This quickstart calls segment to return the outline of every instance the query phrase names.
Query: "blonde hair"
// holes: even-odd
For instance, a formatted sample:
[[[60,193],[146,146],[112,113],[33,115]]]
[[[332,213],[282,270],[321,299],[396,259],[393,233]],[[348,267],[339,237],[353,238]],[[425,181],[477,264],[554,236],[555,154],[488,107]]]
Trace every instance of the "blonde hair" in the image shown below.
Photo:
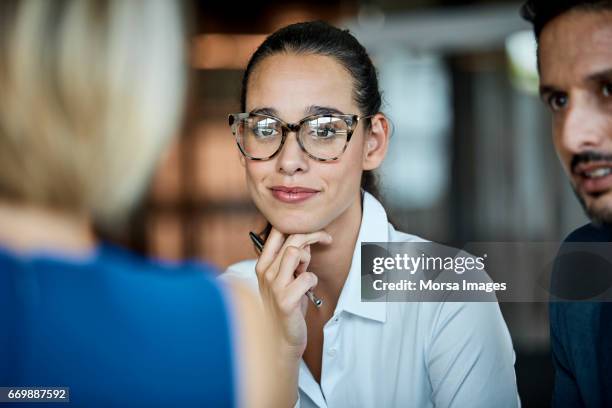
[[[185,74],[184,39],[179,8],[175,1],[155,0],[71,0],[53,1],[39,0],[3,1],[0,7],[0,199],[22,204],[41,206],[87,215],[104,225],[111,225],[122,218],[141,193],[164,142],[177,132],[182,110]]]

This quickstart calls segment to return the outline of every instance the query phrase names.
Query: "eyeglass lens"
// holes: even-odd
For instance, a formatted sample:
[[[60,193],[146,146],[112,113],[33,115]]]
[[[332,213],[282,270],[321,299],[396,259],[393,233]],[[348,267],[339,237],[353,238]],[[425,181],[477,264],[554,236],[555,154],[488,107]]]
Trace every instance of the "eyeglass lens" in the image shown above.
[[[302,123],[297,136],[303,148],[307,153],[316,158],[326,160],[336,158],[344,151],[350,130],[350,126],[344,118],[329,116],[318,116]],[[283,126],[280,121],[264,116],[252,115],[241,120],[237,125],[237,133],[238,141],[246,154],[252,158],[263,159],[273,156],[281,147],[283,136]]]

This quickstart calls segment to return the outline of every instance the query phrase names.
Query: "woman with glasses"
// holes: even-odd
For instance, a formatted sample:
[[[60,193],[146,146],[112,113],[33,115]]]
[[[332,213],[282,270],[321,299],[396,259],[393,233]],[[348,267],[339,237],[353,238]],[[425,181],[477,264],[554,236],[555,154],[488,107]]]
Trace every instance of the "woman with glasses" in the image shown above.
[[[361,301],[360,242],[419,242],[423,239],[395,230],[378,199],[372,171],[380,166],[389,146],[389,121],[382,112],[376,71],[365,50],[350,33],[318,21],[287,26],[268,37],[252,55],[243,78],[241,105],[243,113],[230,115],[229,122],[240,150],[250,196],[270,225],[254,240],[265,242],[259,258],[235,264],[222,276],[247,282],[259,293],[266,310],[280,329],[281,341],[276,352],[285,369],[282,385],[291,396],[286,406],[317,407],[513,407],[518,405],[512,343],[497,303],[366,303]]]

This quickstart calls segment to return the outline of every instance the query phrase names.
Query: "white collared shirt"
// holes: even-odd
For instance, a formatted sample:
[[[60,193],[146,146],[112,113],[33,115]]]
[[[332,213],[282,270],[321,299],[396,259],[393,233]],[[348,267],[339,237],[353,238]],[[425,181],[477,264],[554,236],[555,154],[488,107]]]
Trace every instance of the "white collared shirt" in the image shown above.
[[[411,242],[424,240],[415,236],[396,231],[388,222],[384,207],[372,196],[365,192],[363,203],[363,217],[349,273],[332,318],[324,325],[321,383],[317,383],[302,359],[299,370],[299,397],[297,406],[304,407],[513,407],[520,406],[514,369],[514,353],[510,336],[497,303],[435,302],[403,303],[361,302],[361,242]],[[231,265],[221,279],[238,279],[258,292],[258,283],[255,271],[256,259]]]

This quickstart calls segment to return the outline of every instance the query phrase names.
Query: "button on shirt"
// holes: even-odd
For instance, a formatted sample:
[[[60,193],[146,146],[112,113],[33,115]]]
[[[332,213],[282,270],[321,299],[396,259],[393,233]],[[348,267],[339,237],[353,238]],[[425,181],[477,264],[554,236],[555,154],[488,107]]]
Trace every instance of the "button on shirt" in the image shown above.
[[[424,242],[422,238],[396,231],[388,221],[384,208],[375,198],[366,192],[364,196],[362,221],[348,276],[341,293],[333,317],[324,325],[321,381],[319,385],[302,359],[299,369],[299,396],[296,406],[307,407],[513,407],[520,406],[514,369],[515,358],[510,336],[497,303],[435,302],[394,303],[361,301],[361,242]],[[238,279],[258,293],[258,283],[255,271],[256,259],[231,265],[221,279]]]

